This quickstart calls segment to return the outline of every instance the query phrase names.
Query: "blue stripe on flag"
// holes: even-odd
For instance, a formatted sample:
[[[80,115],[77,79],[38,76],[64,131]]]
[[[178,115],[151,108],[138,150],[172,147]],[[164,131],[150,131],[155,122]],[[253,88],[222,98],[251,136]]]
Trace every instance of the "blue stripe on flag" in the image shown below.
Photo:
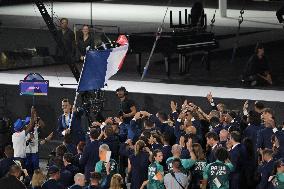
[[[89,51],[87,52],[85,61],[84,66],[77,91],[80,92],[93,90],[102,88],[104,87],[106,71],[107,69],[107,64],[108,64],[107,60],[110,54],[111,50],[112,49],[106,49],[108,50],[93,51]]]

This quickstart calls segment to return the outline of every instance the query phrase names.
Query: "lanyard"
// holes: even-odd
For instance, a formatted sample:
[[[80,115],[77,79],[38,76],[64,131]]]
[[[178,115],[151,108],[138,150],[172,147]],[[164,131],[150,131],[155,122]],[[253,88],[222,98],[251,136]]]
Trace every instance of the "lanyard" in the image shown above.
[[[71,121],[70,114],[68,114],[68,119],[66,124],[66,117],[63,113],[62,118],[62,123],[63,127],[68,129],[69,127],[70,129]]]

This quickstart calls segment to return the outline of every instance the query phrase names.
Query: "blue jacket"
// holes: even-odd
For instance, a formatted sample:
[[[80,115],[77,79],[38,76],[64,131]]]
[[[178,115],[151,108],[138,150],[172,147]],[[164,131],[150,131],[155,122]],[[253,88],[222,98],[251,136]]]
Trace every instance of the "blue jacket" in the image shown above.
[[[232,163],[234,166],[234,173],[238,172],[239,173],[243,167],[245,159],[246,159],[247,155],[247,153],[244,146],[242,145],[244,144],[238,144],[236,147],[229,152],[230,155],[230,159]]]
[[[57,181],[53,179],[49,179],[51,180],[47,180],[42,186],[42,189],[64,189],[64,186],[62,185]]]
[[[176,137],[176,142],[178,145],[180,137],[184,134],[185,134],[185,131],[181,130],[180,128],[181,124],[182,123],[176,120],[175,122],[174,133]]]
[[[192,124],[196,129],[196,135],[198,139],[198,140],[200,143],[201,145],[203,143],[203,139],[202,132],[203,128],[201,127],[203,127],[199,120],[192,120]]]
[[[283,159],[284,155],[284,132],[282,129],[281,131],[277,131],[275,134],[279,142],[279,146],[280,145],[278,149],[279,157],[280,155]]]
[[[135,120],[131,120],[128,127],[128,133],[127,138],[130,139],[135,142],[139,137],[141,133],[141,128],[139,128],[139,127]]]
[[[80,159],[79,160],[80,165],[84,166],[85,171],[84,172],[86,179],[89,180],[90,176],[90,172],[92,172],[95,170],[95,166],[96,164],[99,160],[99,147],[102,143],[100,141],[96,140],[87,144],[84,149],[83,153]]]
[[[65,188],[66,188],[74,184],[74,177],[72,172],[68,170],[63,168],[63,169],[60,170],[60,177],[59,181],[61,185],[62,184],[64,187]]]
[[[215,149],[210,149],[207,153],[206,155],[208,164],[211,163],[215,162],[217,160],[215,156],[215,153],[219,146],[220,148],[222,145],[218,143],[214,148]]]
[[[165,134],[169,136],[170,138],[170,143],[171,145],[175,144],[175,140],[176,140],[174,132],[174,127],[169,126],[167,123],[162,123],[156,116],[152,115],[148,118],[154,123],[155,123],[156,128],[163,134]]]
[[[230,184],[232,189],[239,189],[240,181],[240,172],[241,174],[243,167],[244,169],[244,164],[243,160],[244,160],[248,159],[246,158],[247,154],[243,145],[242,144],[238,144],[235,148],[230,151],[230,155],[231,161],[234,166],[234,170],[231,175],[231,180]]]
[[[129,160],[131,164],[131,189],[139,189],[143,182],[147,180],[148,170],[148,165],[150,164],[149,159],[149,154],[146,152],[143,151],[134,156],[134,154],[129,156]]]
[[[126,141],[127,139],[128,134],[128,130],[129,124],[121,123],[119,126],[119,135],[118,133],[120,142],[122,142],[122,143]]]
[[[274,187],[270,185],[272,184],[268,182],[268,177],[272,175],[272,173],[274,166],[274,161],[272,160],[268,162],[266,162],[262,165],[259,168],[259,172],[261,176],[261,178],[260,182],[257,187],[257,189],[271,189]]]
[[[77,154],[77,149],[75,145],[73,144],[65,144],[66,149],[67,147],[67,152],[69,153],[73,153],[71,154],[75,155]]]
[[[109,146],[111,153],[112,151],[111,155],[111,159],[112,158],[116,161],[118,162],[119,156],[119,138],[115,135],[111,135],[113,136],[110,136],[106,138],[102,141],[102,143],[106,144]]]
[[[63,168],[71,172],[74,177],[76,173],[77,174],[79,172],[79,168],[76,166],[72,164],[69,164],[67,165]]]
[[[171,151],[172,147],[173,146],[168,145],[164,145],[162,148],[163,158],[163,160],[161,164],[163,165],[165,170],[167,170],[166,161],[168,158],[173,156]]]
[[[81,141],[85,141],[85,135],[82,127],[81,126],[81,117],[83,113],[84,112],[80,111],[78,112],[74,112],[71,124],[71,134],[73,143],[76,145]],[[65,117],[63,114],[58,118],[58,123],[57,134],[58,136],[62,136],[62,132],[70,126],[70,122],[66,124]],[[69,116],[69,119],[71,119],[71,113]]]
[[[243,137],[245,138],[246,137],[250,138],[253,142],[255,149],[257,148],[257,140],[259,133],[260,130],[264,129],[263,125],[255,125],[249,124],[251,125],[248,125],[245,129],[243,133]]]
[[[264,148],[272,149],[272,145],[271,138],[274,133],[273,132],[272,128],[265,128],[261,130],[260,129],[259,134],[257,138],[257,148],[266,149]]]

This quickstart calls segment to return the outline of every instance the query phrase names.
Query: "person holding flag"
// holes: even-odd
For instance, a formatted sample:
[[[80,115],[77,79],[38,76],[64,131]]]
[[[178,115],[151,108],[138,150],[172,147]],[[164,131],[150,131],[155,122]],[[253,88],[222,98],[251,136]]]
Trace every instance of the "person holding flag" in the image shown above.
[[[83,113],[83,110],[77,111],[77,110],[74,105],[72,109],[71,110],[72,105],[70,103],[68,98],[62,100],[62,108],[63,114],[59,116],[58,121],[58,127],[56,128],[42,141],[40,142],[41,146],[50,140],[55,136],[61,137],[66,135],[67,134],[71,134],[72,139],[72,143],[76,145],[81,141],[85,141],[85,134],[82,127],[81,126],[81,117]]]

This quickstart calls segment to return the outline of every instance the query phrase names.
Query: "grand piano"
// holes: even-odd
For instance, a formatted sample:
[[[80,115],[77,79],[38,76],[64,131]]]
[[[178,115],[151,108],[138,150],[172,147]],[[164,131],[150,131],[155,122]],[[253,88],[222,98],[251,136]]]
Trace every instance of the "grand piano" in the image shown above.
[[[188,70],[187,61],[188,63],[187,57],[191,57],[193,53],[203,53],[202,63],[206,63],[206,68],[210,71],[210,63],[209,56],[211,51],[219,47],[219,45],[215,37],[214,33],[206,31],[207,22],[205,13],[202,18],[204,21],[202,22],[204,25],[200,27],[192,27],[190,21],[191,15],[187,15],[187,10],[185,10],[185,14],[187,19],[185,19],[185,24],[181,23],[181,11],[179,12],[179,16],[180,20],[178,25],[174,25],[172,22],[172,12],[170,12],[170,28],[173,28],[172,32],[162,32],[156,46],[154,53],[159,53],[163,54],[164,58],[166,72],[169,77],[170,73],[170,64],[172,55],[177,54],[179,58],[179,72],[184,73]],[[137,69],[138,73],[142,74],[141,65],[141,57],[142,53],[150,53],[151,50],[156,38],[157,33],[133,33],[128,37],[130,46],[130,53],[136,54]],[[189,62],[192,60],[189,58]]]

